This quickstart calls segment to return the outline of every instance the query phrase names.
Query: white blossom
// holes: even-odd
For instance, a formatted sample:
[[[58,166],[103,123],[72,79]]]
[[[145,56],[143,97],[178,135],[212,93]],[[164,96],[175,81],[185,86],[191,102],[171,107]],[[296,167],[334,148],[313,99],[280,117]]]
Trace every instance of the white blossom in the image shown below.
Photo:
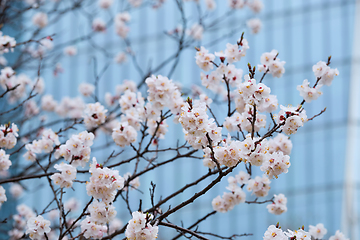
[[[42,95],[41,102],[41,106],[42,110],[52,112],[50,111],[55,111],[55,110],[57,106],[57,102],[54,100],[52,95],[44,95],[43,97]]]
[[[101,8],[106,9],[110,7],[111,7],[112,3],[113,5],[113,0],[99,0],[98,3]]]
[[[129,221],[125,232],[125,236],[130,240],[138,240],[142,239],[147,240],[154,240],[157,238],[158,232],[158,227],[156,226],[152,226],[149,222],[152,218],[152,214],[144,214],[140,212],[133,212],[132,215],[133,218]]]
[[[286,207],[287,202],[287,198],[282,194],[278,194],[280,195],[274,195],[273,203],[272,203],[268,205],[267,206],[268,211],[273,214],[278,215],[279,215],[287,211],[287,205]]]
[[[84,112],[84,122],[87,129],[90,129],[98,126],[101,124],[105,123],[106,117],[106,113],[108,110],[103,107],[99,102],[94,103],[96,104],[87,104],[85,109]]]
[[[288,232],[285,232],[285,235],[288,237],[293,238],[299,240],[311,240],[311,235],[307,232],[301,229],[297,230],[294,231],[288,230]]]
[[[97,163],[95,156],[91,165],[90,171],[92,174],[90,178],[90,182],[88,182],[86,186],[87,194],[97,199],[102,199],[103,202],[108,203],[112,202],[115,196],[116,192],[124,187],[124,179],[119,174],[117,170],[112,170],[101,165]]]
[[[114,61],[119,64],[126,62],[127,58],[126,54],[124,52],[120,52],[114,57]]]
[[[332,236],[328,239],[331,240],[348,240],[350,239],[346,238],[344,234],[338,230],[337,230],[335,234],[335,235]]]
[[[78,89],[81,94],[86,97],[87,97],[91,96],[94,92],[95,90],[95,86],[93,84],[87,83],[82,83],[80,84]]]
[[[9,52],[10,51],[8,50],[13,51],[14,47],[16,46],[16,42],[14,38],[7,35],[3,35],[3,34],[0,30],[0,54]],[[6,58],[5,61],[3,59],[1,65],[6,65]]]
[[[254,13],[258,13],[263,9],[264,5],[262,1],[260,0],[252,0],[252,1],[247,3],[249,7]]]
[[[195,40],[199,41],[202,40],[203,37],[204,27],[198,23],[194,23],[190,29],[185,32]]]
[[[311,225],[309,225],[309,234],[316,239],[323,239],[324,235],[325,236],[327,232],[327,230],[322,223],[320,223],[315,226]]]
[[[278,228],[274,225],[270,225],[267,230],[264,234],[263,240],[288,240],[288,238],[283,231],[279,228]]]
[[[77,48],[74,46],[66,46],[68,47],[64,48],[64,54],[70,56],[75,56],[77,53]]]
[[[5,189],[1,186],[0,187],[0,209],[2,205],[5,201],[7,201],[6,193]]]
[[[96,224],[94,221],[92,221],[91,217],[87,216],[81,223],[81,232],[84,232],[84,237],[86,238],[101,239],[103,236],[107,231],[107,226],[105,225]]]
[[[128,1],[133,7],[137,7],[141,6],[143,0],[128,0]]]
[[[302,85],[298,85],[297,88],[297,89],[300,93],[300,96],[303,97],[305,101],[309,103],[312,101],[317,99],[323,93],[319,90],[320,88],[320,86],[316,86],[315,88],[309,86],[310,83],[309,83],[307,79],[305,79]]]
[[[262,197],[267,196],[268,192],[270,189],[270,185],[271,181],[265,176],[261,177],[260,176],[256,176],[254,179],[250,179],[248,183],[247,189],[248,191],[252,191],[255,196],[258,197]]]
[[[71,165],[75,167],[80,166],[85,167],[86,163],[90,160],[90,155],[91,151],[90,146],[92,146],[94,137],[94,135],[95,134],[84,131],[76,135],[72,135],[70,139],[66,141],[66,143],[60,146],[55,152],[55,158],[59,159],[57,158],[63,157],[66,161],[71,162]]]
[[[117,213],[114,206],[106,203],[102,201],[100,203],[99,201],[95,199],[89,206],[88,209],[90,213],[91,220],[97,224],[105,224],[111,222],[115,217]]]
[[[262,23],[260,19],[256,18],[251,18],[253,19],[250,19],[246,22],[247,26],[251,31],[253,34],[257,34],[261,29],[262,27]]]
[[[208,70],[213,69],[213,64],[211,63],[215,58],[216,57],[212,54],[208,53],[208,50],[201,46],[200,51],[199,49],[196,53],[195,60],[196,58],[196,63],[201,69],[205,71],[210,71]]]
[[[11,149],[15,146],[17,142],[18,132],[19,130],[16,124],[12,123],[10,126],[10,124],[0,125],[0,147],[2,148]]]
[[[96,32],[105,32],[106,30],[106,25],[105,21],[100,18],[95,18],[92,23],[92,29]]]
[[[244,7],[245,5],[245,0],[228,0],[229,4],[230,7],[234,9],[240,9]]]
[[[0,171],[5,171],[9,169],[9,168],[12,164],[10,160],[9,159],[10,155],[6,153],[3,149],[0,149]]]
[[[61,100],[60,104],[57,105],[55,110],[57,114],[63,117],[67,116],[71,118],[81,118],[82,116],[82,114],[85,108],[85,104],[81,97],[72,98],[66,97],[65,97]]]
[[[48,22],[48,17],[46,13],[42,12],[38,12],[33,16],[32,20],[33,24],[40,28],[45,28],[43,27],[47,26]]]
[[[14,198],[19,198],[22,194],[24,189],[23,188],[20,184],[15,183],[11,185],[9,190],[11,194]]]
[[[215,0],[205,0],[205,4],[208,10],[214,10],[216,8],[216,4]]]
[[[29,237],[32,239],[40,239],[45,233],[49,233],[51,231],[50,226],[51,222],[45,219],[40,215],[36,217],[31,217],[27,222],[27,227],[26,234],[29,234]]]
[[[124,147],[136,141],[137,137],[137,133],[135,129],[126,122],[121,122],[123,123],[118,123],[118,125],[117,127],[113,129],[112,136],[113,139],[115,143],[121,147]]]
[[[54,168],[62,172],[61,173],[56,173],[51,176],[51,178],[54,182],[56,185],[60,185],[61,188],[65,188],[64,187],[68,188],[72,186],[73,182],[73,181],[76,177],[77,172],[76,168],[68,164],[61,163],[60,165],[56,164],[55,164]]]

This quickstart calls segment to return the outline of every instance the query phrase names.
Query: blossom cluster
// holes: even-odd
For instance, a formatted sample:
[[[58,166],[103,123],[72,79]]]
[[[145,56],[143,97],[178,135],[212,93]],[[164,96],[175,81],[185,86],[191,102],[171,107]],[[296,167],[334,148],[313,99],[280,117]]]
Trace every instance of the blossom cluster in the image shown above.
[[[304,231],[304,227],[300,229],[292,231],[293,230],[284,231],[277,225],[278,226],[272,225],[270,225],[264,234],[263,240],[282,240],[295,239],[304,240],[319,239],[323,239],[327,232],[327,230],[324,226],[324,225],[320,223],[315,226],[310,225],[309,227],[309,231]],[[335,234],[328,239],[331,240],[349,240],[349,239],[345,237],[345,235],[338,230],[337,230]]]
[[[281,105],[280,108],[281,108],[280,112],[276,116],[276,122],[282,126],[280,128],[285,134],[290,135],[296,133],[298,129],[304,125],[304,123],[308,121],[307,117],[306,112],[301,106],[297,107],[290,106],[286,107]]]
[[[94,18],[92,24],[92,28],[94,32],[104,32],[102,33],[106,32],[106,24],[104,20],[100,18]]]
[[[107,9],[112,6],[113,2],[113,0],[99,0],[98,3],[99,7],[104,8],[102,9]]]
[[[29,234],[29,237],[34,240],[39,239],[41,239],[44,234],[48,233],[51,231],[50,224],[51,223],[50,221],[45,219],[40,215],[36,217],[31,217],[27,222],[27,227],[26,234]]]
[[[33,16],[32,20],[33,24],[39,28],[43,28],[47,26],[48,24],[48,15],[46,13],[42,12],[38,12]]]
[[[253,19],[249,19],[246,23],[248,27],[251,31],[254,34],[258,33],[261,29],[262,27],[262,23],[260,19],[258,18],[251,18]]]
[[[252,195],[253,194],[257,197],[263,197],[267,196],[270,189],[270,183],[271,183],[270,179],[265,176],[259,177],[261,176],[256,176],[256,177],[249,180],[248,182],[247,189],[248,191],[252,191]]]
[[[101,200],[106,203],[110,203],[114,200],[117,190],[124,188],[124,178],[120,176],[118,170],[112,170],[101,165],[97,163],[95,156],[93,162],[89,171],[92,175],[90,178],[90,182],[88,182],[86,186],[87,194],[97,199],[103,199]]]
[[[319,86],[321,86],[325,85],[329,86],[331,85],[334,78],[334,77],[339,75],[339,73],[338,69],[333,69],[328,66],[329,64],[322,61],[319,61],[318,63],[313,66],[313,70],[315,77],[317,77],[319,80]]]
[[[101,224],[105,224],[111,222],[115,217],[117,212],[115,211],[115,207],[112,205],[107,204],[103,201],[100,202],[96,199],[89,205],[88,209],[90,213],[90,216],[95,223]]]
[[[256,119],[254,125],[252,123],[249,119],[252,119],[254,115],[253,112],[253,107],[249,105],[246,105],[248,111],[245,111],[242,113],[235,112],[231,117],[226,117],[224,122],[223,124],[229,132],[237,132],[241,130],[251,132],[253,127],[255,132],[259,132],[261,128],[265,128],[266,126],[266,115],[260,114],[256,111]]]
[[[280,78],[285,72],[285,67],[284,69],[285,61],[280,61],[280,59],[278,57],[278,52],[277,50],[273,50],[270,52],[263,53],[260,59],[261,64],[259,65],[258,66],[258,70],[261,72],[267,73],[267,72],[271,73],[273,77],[275,77]]]
[[[77,54],[77,48],[74,46],[66,46],[68,47],[64,48],[64,54],[69,56],[73,56]]]
[[[93,238],[98,239],[102,238],[105,233],[107,233],[108,228],[106,224],[111,223],[115,220],[116,213],[115,208],[113,205],[108,204],[103,201],[99,202],[96,198],[88,207],[88,211],[90,212],[90,216],[86,217],[81,223],[81,230],[86,238]],[[110,227],[114,227],[111,224]]]
[[[144,99],[141,94],[140,92],[133,91],[129,89],[127,89],[121,97],[120,96],[119,103],[123,114],[121,117],[121,122],[127,122],[129,126],[133,127],[136,131],[140,130],[141,122],[145,121],[145,110],[144,108],[145,104]]]
[[[137,135],[137,131],[132,126],[128,124],[128,122],[117,123],[118,126],[114,128],[112,133],[112,137],[114,141],[118,146],[123,147],[127,146],[136,141]]]
[[[90,159],[91,148],[90,148],[93,144],[94,134],[90,132],[84,131],[76,135],[72,135],[70,139],[66,141],[66,143],[60,146],[55,152],[54,156],[58,159],[62,156],[66,161],[70,162],[71,165],[75,167],[80,166],[85,167],[86,164]]]
[[[72,187],[73,181],[76,177],[76,175],[77,171],[75,167],[71,166],[72,165],[61,163],[63,164],[57,165],[59,164],[55,164],[54,168],[62,172],[60,173],[56,173],[51,176],[51,179],[56,183],[54,184],[60,185],[61,188],[65,187],[66,188]]]
[[[119,174],[117,170],[112,170],[97,163],[95,156],[94,158],[89,171],[91,174],[90,181],[86,185],[87,195],[94,197],[94,202],[89,205],[88,209],[90,216],[86,217],[81,223],[81,230],[86,238],[93,238],[98,239],[102,238],[103,234],[107,232],[108,228],[107,228],[106,224],[112,221],[115,217],[117,213],[112,203],[113,203],[117,190],[123,189],[124,185],[124,179]]]
[[[11,238],[11,240],[19,239],[24,235],[27,223],[30,218],[34,218],[36,216],[34,212],[27,206],[24,204],[20,204],[16,207],[17,213],[18,214],[14,214],[12,217],[14,221],[13,225],[14,227],[13,229],[8,232],[8,233]]]
[[[174,116],[174,122],[177,122],[183,107],[185,103],[181,96],[181,94],[177,86],[173,82],[173,81],[164,76],[159,75],[157,76],[153,75],[145,80],[148,87],[148,95],[147,100],[151,103],[146,105],[148,119],[155,119],[159,116],[161,111],[166,107],[168,107]]]
[[[129,27],[125,24],[130,21],[131,18],[129,13],[128,12],[124,12],[122,13],[118,13],[115,17],[114,21],[115,25],[115,30],[116,34],[122,38],[126,38],[129,31]]]
[[[281,194],[277,195],[274,195],[273,203],[268,205],[267,206],[268,211],[273,214],[278,215],[279,215],[287,211],[287,205],[286,207],[287,202],[287,198],[283,195],[285,194]]]
[[[254,142],[249,134],[244,141],[231,140],[230,136],[222,141],[221,145],[215,146],[213,150],[214,152],[214,156],[220,164],[228,167],[232,167],[242,161],[246,162],[249,161],[252,163],[254,162],[255,165],[258,165],[253,157],[257,156],[257,152],[261,152],[260,145],[257,150],[258,151],[252,152],[254,146]]]
[[[23,155],[26,160],[33,162],[36,160],[36,154],[39,154],[43,152],[45,153],[49,153],[53,151],[54,147],[54,145],[59,145],[60,143],[59,139],[57,134],[53,132],[54,131],[50,129],[46,129],[42,131],[42,138],[38,140],[35,140],[31,143],[26,144],[25,147],[27,151],[24,155]]]
[[[246,194],[238,184],[242,185],[248,182],[249,177],[251,176],[244,172],[240,172],[234,179],[234,177],[230,177],[228,178],[229,186],[226,188],[232,192],[224,192],[224,193],[222,197],[218,196],[212,200],[212,205],[214,210],[220,212],[224,213],[231,210],[237,205],[241,203],[244,203],[246,199]]]
[[[318,63],[313,66],[313,70],[314,74],[317,79],[317,80],[316,84],[312,87],[310,87],[310,82],[306,79],[304,80],[302,85],[298,85],[296,89],[300,92],[300,96],[304,98],[305,102],[306,102],[310,103],[311,101],[315,100],[320,96],[322,95],[320,88],[325,85],[329,86],[331,85],[334,78],[334,77],[339,75],[339,71],[336,69],[332,69],[327,65],[329,64],[322,61],[319,61]]]
[[[221,144],[213,147],[214,155],[215,159],[222,165],[230,167],[234,166],[241,161],[245,163],[249,162],[251,165],[260,166],[260,170],[264,172],[270,179],[274,177],[276,178],[282,173],[287,173],[290,166],[289,155],[291,151],[292,145],[291,141],[282,134],[278,134],[275,138],[268,140],[262,140],[261,143],[257,143],[258,138],[251,139],[251,135],[249,133],[243,141],[235,140],[231,140],[230,136],[222,141]],[[215,167],[215,164],[211,156],[211,149],[207,146],[204,150],[204,155],[203,164],[211,169]]]
[[[228,0],[230,7],[234,9],[240,9],[246,7],[244,6],[248,6],[254,13],[256,13],[260,12],[263,8],[264,5],[263,4],[261,0],[246,1],[244,0]]]
[[[120,99],[121,95],[125,93],[125,91],[130,90],[131,92],[135,92],[137,91],[137,87],[134,81],[128,80],[124,79],[126,80],[123,80],[122,84],[116,85],[115,88],[116,92],[113,96],[110,92],[106,92],[104,98],[105,103],[110,107],[116,105],[114,104],[119,103],[118,100]]]
[[[6,67],[1,70],[0,79],[0,83],[1,87],[5,90],[9,89],[13,89],[13,90],[9,92],[7,99],[9,104],[12,104],[24,98],[26,95],[27,88],[35,89],[34,90],[35,92],[41,94],[44,90],[44,85],[45,87],[44,81],[41,77],[37,78],[33,81],[26,75],[24,74],[20,74],[16,75],[14,70],[10,67]]]
[[[203,71],[208,71],[214,68],[214,64],[215,56],[219,57],[221,61],[221,65],[219,66],[217,70],[208,75],[202,75],[202,83],[205,87],[209,87],[213,84],[217,84],[222,80],[224,75],[228,79],[232,80],[231,82],[235,81],[241,77],[243,71],[236,70],[235,66],[231,64],[240,61],[242,57],[246,56],[246,51],[250,48],[246,39],[239,39],[238,43],[234,44],[228,43],[224,52],[215,52],[215,55],[211,53],[206,49],[202,46],[196,53],[195,60],[196,58],[196,63]],[[224,65],[225,58],[230,65]],[[241,47],[241,49],[238,48]]]
[[[86,105],[86,107],[84,111],[84,122],[87,129],[90,129],[98,126],[101,124],[105,123],[106,118],[106,114],[107,110],[98,102],[92,104],[91,103]]]
[[[270,113],[276,110],[278,105],[277,97],[275,95],[271,95],[271,89],[262,83],[256,83],[256,79],[251,78],[249,75],[245,75],[244,82],[239,83],[234,95],[234,99],[237,112],[242,113],[247,112],[249,108],[255,108],[252,106],[256,105],[258,110],[261,112],[266,112]]]
[[[9,50],[13,51],[14,47],[16,46],[16,42],[14,38],[7,35],[3,35],[3,34],[0,30],[0,54],[6,53],[10,51]]]
[[[150,225],[150,220],[154,217],[150,214],[144,214],[140,212],[137,211],[132,213],[132,218],[128,223],[125,233],[125,237],[126,236],[128,240],[138,240],[142,239],[147,240],[154,240],[157,238],[158,232],[158,227],[155,225]]]
[[[82,235],[86,238],[102,239],[100,238],[102,238],[105,233],[106,235],[107,229],[108,229],[106,225],[97,224],[93,221],[92,221],[91,217],[87,216],[81,223],[81,230],[84,234]]]
[[[20,184],[15,183],[11,184],[11,185],[9,190],[11,194],[15,199],[19,198],[22,194],[24,190],[22,186]]]
[[[290,157],[288,155],[284,155],[283,152],[274,152],[276,153],[269,154],[262,165],[261,164],[260,170],[266,173],[266,174],[271,180],[275,175],[276,179],[281,173],[287,173],[290,166],[290,160],[289,162]]]
[[[66,117],[75,118],[79,118],[83,117],[83,113],[86,106],[84,102],[81,97],[70,98],[68,97],[64,97],[59,104],[54,100],[46,95],[42,97],[42,108],[47,111],[55,111],[59,116]],[[47,96],[46,98],[44,97]]]
[[[221,128],[216,125],[213,118],[209,118],[206,112],[207,108],[205,102],[196,102],[193,106],[190,99],[182,109],[182,112],[179,120],[183,128],[185,134],[185,138],[192,147],[196,149],[200,149],[210,144],[209,139],[214,145],[221,141]]]
[[[78,88],[79,92],[85,97],[89,97],[90,96],[94,93],[95,89],[95,86],[93,84],[87,83],[81,83]]]
[[[136,141],[137,137],[137,131],[140,130],[141,123],[145,121],[145,103],[143,98],[140,92],[137,92],[137,88],[134,82],[129,80],[125,80],[123,84],[116,86],[116,92],[115,96],[110,93],[105,93],[105,101],[108,106],[114,106],[116,102],[119,104],[122,111],[121,120],[120,122],[114,118],[110,114],[111,121],[108,122],[104,127],[112,130],[112,137],[115,143],[121,147],[124,147]]]
[[[305,101],[309,103],[314,100],[315,100],[320,96],[322,95],[322,91],[321,93],[320,88],[321,86],[319,85],[314,88],[315,87],[310,87],[310,82],[306,79],[305,79],[302,84],[297,86],[297,90],[300,92],[300,96],[303,97]]]
[[[16,124],[12,123],[10,127],[10,124],[0,125],[0,148],[12,149],[15,146],[17,142],[18,132],[19,130]]]
[[[0,208],[4,202],[7,201],[6,192],[6,191],[0,184]]]
[[[281,240],[288,240],[288,238],[292,239],[311,240],[311,235],[307,232],[302,229],[296,230],[294,231],[288,230],[288,232],[285,232],[283,231],[279,228],[274,225],[271,225],[267,230],[264,235],[263,239],[266,240],[274,239]]]
[[[6,153],[3,149],[0,149],[0,172],[3,171],[5,171],[9,169],[9,168],[12,164],[12,163],[9,159],[10,155]]]
[[[186,34],[193,38],[195,40],[200,41],[203,37],[204,28],[201,24],[197,23],[194,23],[191,27],[191,28],[186,30]]]

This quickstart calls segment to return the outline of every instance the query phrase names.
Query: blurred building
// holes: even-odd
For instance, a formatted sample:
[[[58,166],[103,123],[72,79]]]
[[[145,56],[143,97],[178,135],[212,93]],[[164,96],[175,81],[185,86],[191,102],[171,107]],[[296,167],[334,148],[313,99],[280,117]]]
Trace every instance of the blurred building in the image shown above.
[[[290,172],[272,181],[271,188],[268,199],[274,194],[284,193],[288,199],[288,211],[280,216],[271,215],[266,208],[266,204],[238,205],[229,213],[217,213],[199,226],[199,230],[204,232],[209,231],[226,236],[253,233],[245,239],[261,239],[268,226],[279,222],[283,229],[296,229],[305,226],[323,223],[328,230],[327,238],[334,234],[337,229],[341,229],[350,239],[359,239],[359,175],[357,171],[360,167],[359,147],[360,101],[358,92],[360,85],[360,0],[281,0],[274,1],[264,0],[264,9],[258,16],[263,22],[263,27],[259,34],[252,35],[243,22],[255,14],[248,11],[232,12],[230,16],[206,33],[201,43],[194,42],[194,46],[204,46],[213,52],[225,49],[226,42],[234,43],[244,30],[250,46],[247,56],[238,65],[246,72],[248,62],[254,65],[259,64],[261,54],[275,49],[279,51],[279,59],[286,61],[286,73],[279,79],[266,76],[264,83],[272,89],[272,93],[278,96],[279,104],[285,105],[289,104],[298,105],[302,99],[295,87],[307,79],[313,83],[315,79],[311,67],[319,61],[326,61],[328,56],[332,55],[331,68],[338,68],[340,75],[334,81],[332,86],[323,88],[323,95],[316,102],[304,105],[309,117],[313,116],[326,107],[326,112],[314,121],[310,121],[291,138],[293,145]],[[111,34],[98,34],[89,41],[66,42],[70,39],[75,39],[85,35],[90,30],[89,19],[81,11],[66,15],[67,22],[58,22],[54,27],[47,30],[48,34],[56,33],[54,42],[60,46],[75,45],[78,49],[78,56],[59,58],[64,71],[54,78],[52,66],[44,69],[44,78],[47,84],[46,91],[59,100],[64,96],[78,96],[77,85],[82,82],[95,82],[95,76],[105,70],[99,81],[100,96],[106,92],[114,92],[114,87],[125,79],[130,79],[139,82],[146,74],[147,69],[153,69],[175,53],[178,46],[171,38],[165,36],[164,31],[173,30],[182,20],[173,0],[168,0],[163,6],[156,10],[141,7],[132,12],[129,37],[131,48],[136,54],[136,60],[129,56],[126,63],[118,65],[113,62],[114,53],[126,50],[129,46],[114,33],[112,28],[108,29]],[[138,192],[131,194],[144,198],[143,204],[148,207],[150,180],[157,185],[155,195],[165,197],[170,194],[169,189],[175,189],[195,179],[202,173],[207,173],[201,162],[192,159],[179,161],[175,164],[159,168],[156,173],[140,177],[142,194]],[[171,63],[153,73],[169,76],[182,85],[184,90],[189,91],[193,84],[201,85],[200,72],[194,61],[195,51],[192,47],[187,49],[181,54],[178,66],[173,71]],[[212,211],[211,200],[218,195],[222,195],[227,185],[226,180],[205,195],[170,218],[174,223],[188,226]],[[32,207],[47,203],[51,196],[46,197],[47,189],[38,189],[29,197],[33,199]],[[170,125],[166,141],[159,145],[175,144],[179,136],[183,134],[179,126]],[[171,203],[172,206],[186,199],[207,183],[202,183],[187,191]],[[185,8],[190,23],[198,18],[198,12],[191,1]],[[220,20],[228,7],[224,0],[217,0],[218,9],[214,13]],[[170,239],[176,232],[166,229],[160,228],[159,239]],[[97,148],[96,156],[109,156],[112,148]],[[118,215],[125,223],[130,219],[127,210],[122,211],[119,204]],[[76,196],[84,202],[89,198],[84,189],[77,189]],[[224,117],[223,109],[215,104],[213,110]],[[131,170],[130,166],[118,169],[122,175]],[[99,16],[109,20],[108,12],[99,12]],[[54,49],[54,54],[62,54],[62,48]],[[256,199],[247,192],[248,200]],[[243,169],[241,165],[232,175]],[[133,206],[137,206],[139,201],[134,201]],[[27,181],[33,186],[38,186],[33,182]],[[143,71],[137,69],[137,63]],[[164,210],[169,206],[165,203]]]

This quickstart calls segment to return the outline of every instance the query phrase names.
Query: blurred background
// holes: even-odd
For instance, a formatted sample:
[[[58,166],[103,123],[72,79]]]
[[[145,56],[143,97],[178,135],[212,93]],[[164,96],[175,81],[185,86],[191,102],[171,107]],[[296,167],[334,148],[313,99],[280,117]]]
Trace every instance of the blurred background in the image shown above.
[[[247,72],[247,63],[254,65],[260,64],[260,54],[275,49],[279,51],[279,58],[285,62],[286,73],[280,79],[267,75],[264,82],[278,97],[280,105],[298,105],[302,99],[296,89],[306,78],[313,84],[316,80],[311,67],[319,61],[326,61],[331,54],[331,67],[339,69],[340,75],[334,79],[332,86],[322,88],[324,94],[313,103],[304,105],[309,118],[326,107],[326,112],[316,119],[305,124],[291,139],[293,147],[289,172],[272,181],[268,199],[274,194],[284,193],[288,200],[288,211],[280,216],[269,214],[265,204],[239,204],[229,213],[218,213],[199,225],[199,231],[209,231],[226,236],[236,234],[253,233],[245,239],[261,239],[268,226],[279,222],[283,229],[295,229],[323,223],[328,230],[327,239],[339,228],[350,239],[360,239],[359,206],[360,134],[360,98],[360,0],[263,0],[264,8],[258,15],[246,10],[229,11],[227,0],[218,0],[216,9],[211,13],[214,18],[204,18],[204,24],[209,26],[201,41],[193,41],[180,55],[178,65],[173,69],[174,59],[163,67],[156,69],[164,60],[176,53],[179,44],[165,33],[174,30],[182,21],[174,0],[167,0],[161,7],[154,9],[147,5],[131,10],[130,30],[127,42],[115,35],[113,27],[109,27],[106,32],[97,34],[85,41],[81,38],[91,31],[91,19],[101,17],[107,22],[118,12],[123,10],[123,1],[115,1],[117,5],[110,11],[96,11],[97,5],[89,5],[86,10],[77,10],[64,14],[61,21],[53,20],[54,24],[43,31],[43,35],[57,33],[53,36],[55,47],[51,52],[55,57],[43,66],[42,74],[46,83],[46,94],[52,94],[59,102],[63,96],[75,97],[79,95],[77,86],[83,82],[94,83],[97,75],[103,72],[99,81],[99,95],[103,97],[105,92],[114,93],[114,87],[128,78],[138,83],[146,76],[148,69],[153,69],[152,74],[164,75],[180,83],[184,92],[190,93],[193,85],[201,85],[200,70],[195,63],[195,46],[204,46],[211,52],[224,50],[227,43],[235,43],[244,31],[250,47],[245,58],[236,65]],[[185,159],[141,177],[140,192],[132,191],[133,205],[138,206],[138,197],[142,197],[144,206],[150,206],[148,190],[151,181],[156,183],[156,199],[169,195],[170,191],[191,182],[206,171],[201,160]],[[169,218],[174,223],[188,226],[212,211],[211,200],[226,191],[227,181],[222,181],[207,194]],[[25,183],[33,193],[13,203],[24,202],[34,208],[45,205],[51,198],[46,187],[41,188],[41,181],[32,180]],[[199,16],[206,16],[204,3],[200,0],[201,12],[194,2],[186,2],[184,11],[188,19],[188,27],[199,20]],[[183,133],[179,125],[170,124],[165,141],[160,141],[160,147],[176,144],[178,138],[183,139]],[[259,34],[252,34],[244,22],[253,17],[259,17],[263,24]],[[113,58],[118,52],[130,49],[135,53],[136,59],[128,55],[126,63],[115,64]],[[103,142],[94,147],[94,156],[105,159],[116,146],[103,148]],[[208,182],[204,182],[187,191],[169,204],[174,205],[186,199]],[[69,191],[68,198],[74,196],[84,203],[88,201],[85,189],[79,188],[75,192]],[[131,218],[121,203],[116,203],[119,218],[125,223]],[[63,47],[75,45],[79,53],[75,56],[62,56]],[[158,239],[169,239],[177,233],[171,230],[160,228]],[[7,34],[18,37],[19,41],[28,39],[28,33],[9,29]],[[21,66],[17,71],[37,75],[33,70],[36,65]],[[212,108],[218,115],[224,117],[223,105],[213,103]],[[54,76],[54,68],[58,62],[64,71]],[[132,170],[130,165],[118,169],[121,175]],[[27,22],[34,12],[30,11],[21,20]],[[241,164],[231,176],[246,168]],[[9,208],[1,210],[1,215],[13,211]],[[247,192],[247,200],[256,199]],[[164,154],[163,159],[171,156]],[[144,96],[147,90],[143,87]],[[16,62],[15,54],[12,61]],[[216,19],[215,24],[209,24]],[[126,152],[121,157],[128,156]]]

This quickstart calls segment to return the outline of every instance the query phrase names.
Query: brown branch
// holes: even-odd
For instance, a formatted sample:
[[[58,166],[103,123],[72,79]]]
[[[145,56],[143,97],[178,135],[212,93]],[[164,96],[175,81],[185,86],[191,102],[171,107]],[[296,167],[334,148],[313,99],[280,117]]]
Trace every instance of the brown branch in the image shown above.
[[[189,227],[186,229],[191,229],[198,225],[201,222],[205,220],[212,215],[216,214],[217,212],[218,211],[213,211],[209,213],[205,216],[197,221]],[[179,233],[181,234],[179,234],[172,239],[173,240],[175,240],[182,236],[184,234]]]
[[[310,121],[319,116],[325,112],[327,108],[326,107],[322,110],[321,111],[321,112],[308,119],[308,121]]]
[[[164,226],[169,227],[175,229],[179,231],[188,233],[197,238],[203,240],[210,240],[208,239],[204,237],[203,237],[197,233],[188,229],[184,228],[181,227],[173,224],[164,222],[161,222],[158,224]]]
[[[165,218],[184,207],[193,202],[198,198],[203,195],[207,192],[214,186],[221,181],[221,179],[231,173],[234,168],[237,167],[238,163],[236,165],[230,168],[218,175],[218,177],[214,180],[202,190],[201,191],[196,193],[191,197],[187,200],[183,202],[175,207],[171,209],[170,209],[156,219],[156,220],[160,222]]]

